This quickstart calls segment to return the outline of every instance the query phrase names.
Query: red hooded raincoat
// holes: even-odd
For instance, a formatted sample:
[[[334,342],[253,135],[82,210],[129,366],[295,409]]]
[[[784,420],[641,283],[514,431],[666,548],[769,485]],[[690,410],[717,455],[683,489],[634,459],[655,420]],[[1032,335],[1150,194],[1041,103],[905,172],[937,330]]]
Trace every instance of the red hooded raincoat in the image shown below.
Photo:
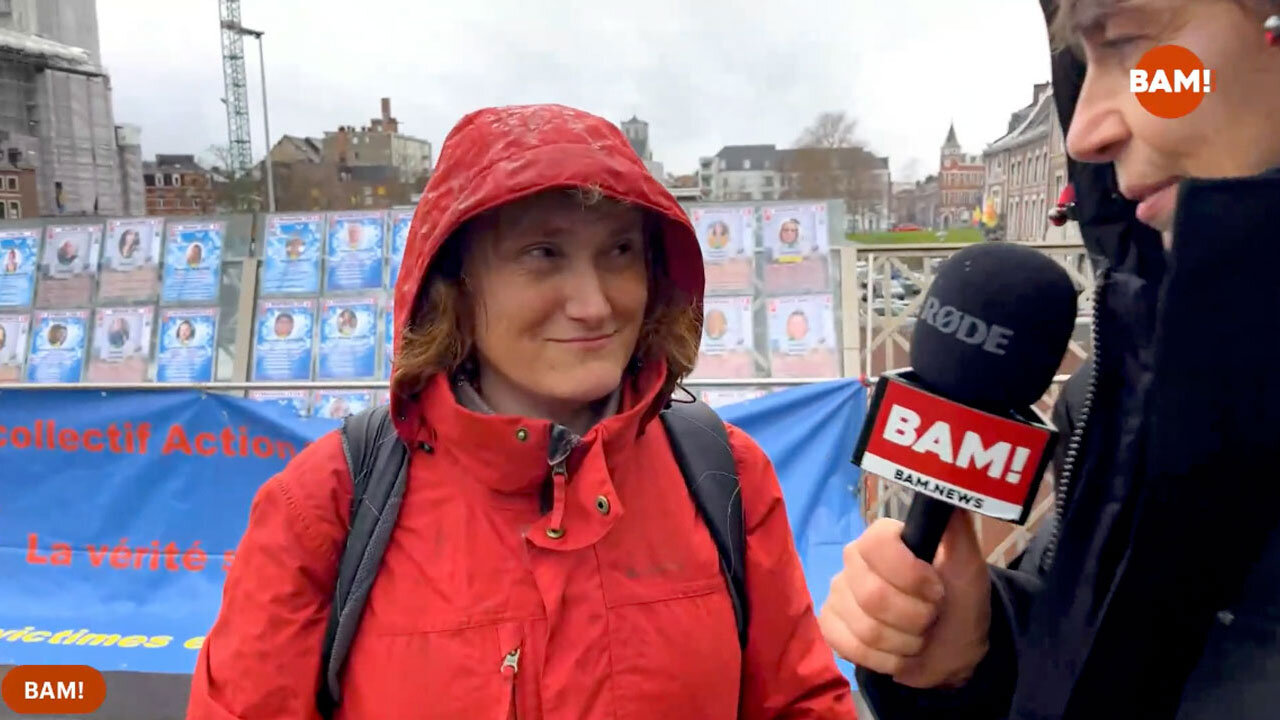
[[[618,412],[590,429],[570,456],[568,483],[558,497],[565,535],[553,540],[539,506],[539,489],[548,477],[549,422],[473,412],[460,406],[443,375],[414,397],[392,396],[397,431],[414,448],[427,441],[434,451],[414,451],[404,504],[347,662],[339,718],[370,720],[425,718],[537,719],[694,718],[712,720],[743,718],[853,718],[851,694],[819,632],[794,547],[777,480],[767,457],[747,435],[730,427],[746,516],[749,646],[740,652],[731,607],[715,548],[690,498],[657,415],[664,367],[649,364],[624,391]],[[198,657],[188,716],[191,720],[309,720],[317,717],[321,646],[348,522],[351,485],[337,433],[319,439],[260,489],[225,589],[221,612]],[[703,281],[699,246],[683,211],[646,169],[611,122],[558,105],[485,109],[465,117],[445,141],[438,167],[416,211],[395,297],[395,326],[403,329],[433,255],[464,219],[527,194],[554,187],[593,185],[663,217],[670,276],[700,303]]]

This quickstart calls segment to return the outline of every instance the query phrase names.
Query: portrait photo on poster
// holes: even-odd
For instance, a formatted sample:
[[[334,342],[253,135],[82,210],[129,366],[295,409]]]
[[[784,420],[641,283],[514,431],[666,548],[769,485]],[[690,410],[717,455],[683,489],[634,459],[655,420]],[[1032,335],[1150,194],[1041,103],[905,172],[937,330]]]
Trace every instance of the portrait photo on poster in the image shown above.
[[[0,230],[0,307],[27,307],[33,303],[39,250],[41,238],[41,230],[37,228],[32,229]]]
[[[152,324],[154,308],[148,306],[100,308],[95,310],[93,339],[87,377],[91,382],[140,382],[147,379],[151,358]]]
[[[704,301],[704,311],[703,332],[698,361],[690,377],[723,379],[756,377],[753,300],[751,296],[707,296]]]
[[[371,406],[372,398],[372,391],[360,390],[321,390],[315,392],[313,403],[315,417],[337,420],[361,412]]]
[[[829,291],[831,282],[828,276],[830,239],[825,204],[765,205],[761,210],[763,243],[766,254],[764,281],[766,291],[774,294]]]
[[[193,383],[214,381],[214,365],[218,318],[218,308],[162,309],[160,316],[156,358],[156,380],[163,383]]]
[[[291,381],[311,379],[316,301],[311,299],[263,301],[259,303],[254,338],[253,380]]]
[[[101,245],[97,296],[99,301],[118,302],[140,302],[153,301],[158,298],[160,285],[160,261],[162,253],[164,219],[156,217],[109,219],[106,224],[106,233]]]
[[[701,246],[705,268],[707,291],[712,292],[749,292],[753,289],[756,239],[755,234],[755,208],[751,206],[696,206],[689,213]]]
[[[326,292],[380,289],[383,284],[383,260],[385,253],[385,227],[386,216],[383,211],[350,211],[330,213],[328,217],[325,282]]]
[[[222,254],[225,237],[225,223],[220,222],[169,223],[166,229],[166,239],[163,264],[162,301],[166,304],[213,302],[218,299]]]
[[[27,382],[42,383],[74,383],[80,381],[83,374],[88,325],[89,311],[85,309],[37,311],[34,315],[31,347],[27,358],[26,377]]]
[[[29,331],[31,319],[28,314],[0,313],[0,382],[16,382],[21,380],[29,345]]]
[[[261,294],[265,296],[298,294],[316,294],[320,288],[321,249],[324,232],[324,216],[318,213],[308,214],[288,214],[267,216],[265,223],[265,238],[261,274]]]
[[[322,301],[317,379],[323,380],[344,379],[372,379],[376,373],[378,325],[378,300],[372,296],[344,298],[327,298]]]
[[[45,228],[43,249],[40,265],[40,280],[37,286],[36,306],[48,308],[62,308],[83,306],[90,303],[98,265],[103,229],[102,224],[84,224],[80,225],[50,225]]]
[[[836,340],[833,303],[831,294],[815,294],[769,298],[766,304],[767,309],[771,375],[775,377],[837,377],[839,373],[839,346]]]
[[[311,409],[310,399],[311,393],[305,390],[255,390],[248,393],[249,399],[261,402],[273,403],[287,408],[298,417],[309,417]]]
[[[393,209],[390,215],[391,237],[391,245],[389,253],[389,267],[387,288],[393,291],[397,281],[408,239],[409,231],[413,215],[413,209]]]

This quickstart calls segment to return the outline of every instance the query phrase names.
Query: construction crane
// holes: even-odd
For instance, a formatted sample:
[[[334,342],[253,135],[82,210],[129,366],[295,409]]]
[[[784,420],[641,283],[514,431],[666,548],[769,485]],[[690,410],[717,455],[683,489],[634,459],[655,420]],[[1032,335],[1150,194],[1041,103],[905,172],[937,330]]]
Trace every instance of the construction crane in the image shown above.
[[[219,0],[221,40],[225,95],[224,102],[226,107],[228,127],[228,171],[235,177],[248,171],[252,165],[251,134],[243,41],[244,30],[241,24],[240,0]]]

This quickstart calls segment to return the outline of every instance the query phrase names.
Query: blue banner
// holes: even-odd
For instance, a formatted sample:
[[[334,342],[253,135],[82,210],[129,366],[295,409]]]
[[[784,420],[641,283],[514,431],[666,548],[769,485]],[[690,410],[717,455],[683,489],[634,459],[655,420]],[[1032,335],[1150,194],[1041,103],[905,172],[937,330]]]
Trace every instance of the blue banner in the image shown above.
[[[201,643],[218,610],[222,585],[247,519],[250,502],[258,487],[309,443],[338,424],[323,416],[342,412],[329,398],[312,419],[301,419],[287,402],[263,402],[191,391],[113,392],[74,390],[38,392],[0,389],[0,467],[23,468],[0,476],[0,604],[0,664],[87,664],[102,670],[190,673]],[[856,472],[849,461],[865,410],[865,391],[856,381],[836,381],[777,393],[721,409],[722,416],[750,433],[774,461],[786,499],[789,520],[815,603],[819,606],[840,563],[842,546],[863,530],[855,494]]]
[[[26,376],[27,382],[56,383],[72,383],[80,381],[83,373],[86,346],[89,311],[85,310],[41,311],[35,313],[35,325],[33,341],[27,364]]]
[[[226,225],[221,222],[204,222],[200,223],[173,223],[168,226],[163,266],[162,299],[163,303],[216,302],[218,298],[222,250]]]
[[[383,211],[351,211],[330,214],[329,221],[326,260],[326,288],[328,292],[355,290],[371,290],[381,288],[383,283],[384,234],[385,216]]]
[[[262,381],[310,380],[313,355],[315,300],[309,299],[293,300],[264,301],[259,304],[255,335],[253,379]]]
[[[37,228],[0,231],[0,306],[9,307],[31,306],[34,296],[35,278],[41,230]]]
[[[302,215],[273,215],[266,218],[265,247],[263,258],[261,294],[265,296],[285,294],[317,294],[320,288],[321,241],[323,234],[323,216],[319,214]]]
[[[317,378],[322,380],[339,379],[372,379],[376,374],[378,300],[372,296],[362,297],[324,299],[322,303],[319,354]]]
[[[156,361],[157,381],[162,383],[175,382],[208,382],[213,380],[218,308],[213,308],[165,309],[160,315],[160,331]]]

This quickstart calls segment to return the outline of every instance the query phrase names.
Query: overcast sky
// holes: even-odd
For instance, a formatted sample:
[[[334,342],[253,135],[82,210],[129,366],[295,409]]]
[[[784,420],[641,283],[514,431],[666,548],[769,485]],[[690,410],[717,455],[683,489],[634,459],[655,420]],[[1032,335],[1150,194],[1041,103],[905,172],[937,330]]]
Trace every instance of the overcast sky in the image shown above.
[[[787,148],[819,111],[845,110],[858,120],[857,137],[877,153],[889,155],[895,179],[916,179],[936,169],[938,149],[953,118],[964,149],[975,153],[1004,133],[1009,113],[1030,102],[1033,84],[1050,78],[1046,34],[1036,0],[630,0],[469,0],[437,3],[418,0],[242,0],[243,25],[264,31],[271,134],[318,135],[341,124],[362,125],[379,114],[379,98],[389,96],[403,132],[430,140],[437,150],[452,125],[466,112],[489,105],[560,101],[618,121],[635,114],[649,122],[654,156],[672,173],[693,172],[699,158],[729,144],[772,143]],[[141,125],[144,153],[198,153],[227,140],[217,0],[98,0],[101,50],[113,84],[116,122]],[[254,156],[264,151],[257,44],[246,40]]]

